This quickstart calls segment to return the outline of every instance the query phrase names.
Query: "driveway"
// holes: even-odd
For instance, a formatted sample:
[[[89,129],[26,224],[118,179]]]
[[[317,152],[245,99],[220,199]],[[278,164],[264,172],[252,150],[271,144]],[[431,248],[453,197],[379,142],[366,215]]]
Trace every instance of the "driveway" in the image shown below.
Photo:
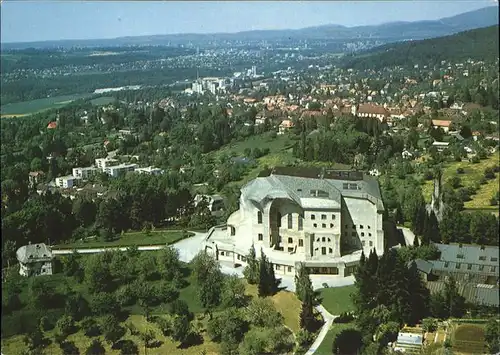
[[[338,315],[332,315],[321,305],[317,306],[316,307],[316,308],[321,314],[325,322],[318,336],[307,352],[306,351],[305,355],[310,355],[314,354],[318,347],[320,346],[329,330],[332,324],[334,319],[338,317]]]

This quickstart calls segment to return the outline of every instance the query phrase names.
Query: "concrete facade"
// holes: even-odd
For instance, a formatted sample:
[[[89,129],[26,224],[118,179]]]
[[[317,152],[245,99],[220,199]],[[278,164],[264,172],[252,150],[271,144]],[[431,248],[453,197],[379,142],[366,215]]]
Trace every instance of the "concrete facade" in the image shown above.
[[[284,175],[286,171],[275,171],[268,176],[255,179],[242,188],[240,200],[240,208],[228,218],[226,225],[212,228],[205,242],[206,249],[212,252],[220,261],[231,261],[235,264],[245,265],[245,256],[253,244],[258,255],[260,248],[275,266],[275,272],[279,275],[293,274],[300,263],[303,261],[311,274],[324,274],[348,277],[353,273],[362,251],[368,254],[374,248],[380,256],[384,248],[384,237],[382,225],[383,206],[377,181],[361,173],[349,172],[314,172],[310,169],[304,173],[308,177]]]

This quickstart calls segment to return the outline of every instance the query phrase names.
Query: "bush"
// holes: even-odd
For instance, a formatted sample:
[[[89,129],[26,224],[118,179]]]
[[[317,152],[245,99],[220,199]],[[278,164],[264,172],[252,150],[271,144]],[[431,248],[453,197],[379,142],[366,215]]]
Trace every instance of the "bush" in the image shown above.
[[[454,177],[450,178],[450,185],[455,189],[459,188],[461,185],[461,179],[457,176],[452,176]]]
[[[488,182],[486,178],[484,177],[483,176],[480,180],[480,184],[483,185],[484,185]]]
[[[476,156],[478,155],[474,156],[471,158],[471,162],[474,164],[476,164],[480,162],[480,160],[478,156]]]
[[[116,300],[122,307],[127,306],[133,305],[136,301],[135,293],[132,286],[130,285],[125,285],[117,290],[115,293]]]
[[[170,303],[178,299],[179,295],[179,291],[171,282],[162,281],[158,287],[158,294],[160,295],[161,301],[162,301],[166,303]]]
[[[500,171],[500,166],[497,164],[493,166],[492,169],[494,173],[499,173]]]
[[[99,335],[102,334],[101,329],[99,325],[95,320],[93,317],[85,317],[81,322],[81,327],[85,335],[89,337],[94,337]]]
[[[458,167],[456,171],[457,173],[458,174],[464,174],[464,169],[460,167],[459,168]]]
[[[354,317],[352,313],[348,312],[342,312],[338,317],[334,319],[334,323],[348,323],[354,320]]]
[[[437,319],[433,318],[426,318],[422,320],[422,328],[427,332],[433,332],[437,329],[438,325],[438,323]]]
[[[494,173],[492,168],[490,167],[489,167],[485,169],[484,173],[484,177],[487,179],[494,179],[495,177],[495,173]]]
[[[60,318],[57,322],[56,326],[58,333],[59,333],[64,336],[67,336],[71,334],[75,331],[75,323],[73,317],[69,315],[64,315],[64,316]]]
[[[42,316],[40,319],[39,323],[40,329],[43,332],[49,331],[53,329],[54,329],[55,325],[47,316]]]

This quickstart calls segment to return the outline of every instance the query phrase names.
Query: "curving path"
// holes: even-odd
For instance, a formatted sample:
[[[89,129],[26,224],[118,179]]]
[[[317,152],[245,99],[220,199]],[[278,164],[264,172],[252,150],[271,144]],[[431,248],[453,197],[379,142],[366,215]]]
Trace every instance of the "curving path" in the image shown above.
[[[320,346],[329,330],[332,324],[334,319],[338,317],[331,314],[321,305],[315,307],[321,314],[325,322],[321,329],[321,330],[316,339],[309,349],[305,354],[305,355],[309,355],[314,354],[318,347]]]

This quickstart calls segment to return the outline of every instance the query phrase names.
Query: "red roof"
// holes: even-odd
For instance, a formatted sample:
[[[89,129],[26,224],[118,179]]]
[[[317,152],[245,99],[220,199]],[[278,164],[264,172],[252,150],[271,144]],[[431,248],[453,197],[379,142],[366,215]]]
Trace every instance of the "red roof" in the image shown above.
[[[382,106],[371,104],[360,104],[357,111],[359,113],[374,114],[385,115],[389,115],[388,111]]]
[[[57,126],[57,122],[53,121],[54,122],[50,122],[47,126],[47,129],[55,129]]]
[[[452,121],[448,120],[432,120],[432,124],[433,126],[442,127],[449,127]]]

